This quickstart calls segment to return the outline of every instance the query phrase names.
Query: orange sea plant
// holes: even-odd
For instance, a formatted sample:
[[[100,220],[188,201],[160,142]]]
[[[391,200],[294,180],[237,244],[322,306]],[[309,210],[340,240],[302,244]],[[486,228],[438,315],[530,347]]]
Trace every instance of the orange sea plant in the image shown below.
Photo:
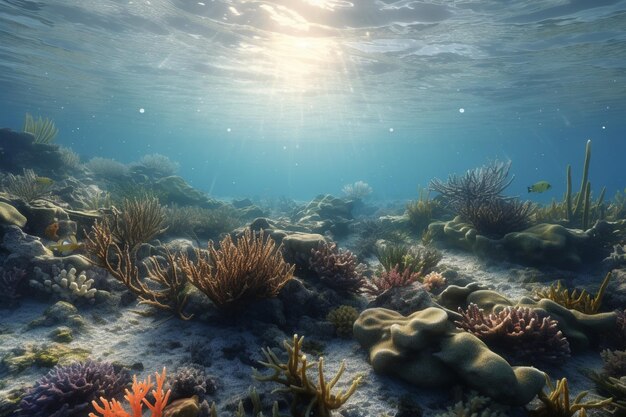
[[[132,391],[126,389],[126,393],[125,398],[131,409],[130,413],[124,408],[120,402],[114,399],[110,401],[102,397],[100,399],[102,406],[98,405],[97,401],[92,401],[92,404],[98,414],[90,413],[89,417],[143,417],[143,407],[145,404],[151,412],[151,417],[162,417],[163,411],[168,402],[170,396],[171,390],[165,392],[163,388],[167,371],[164,367],[162,373],[155,372],[156,384],[156,389],[154,389],[154,384],[151,379],[151,376],[142,381],[138,381],[136,375],[133,378]],[[154,401],[151,404],[146,398],[151,389]]]

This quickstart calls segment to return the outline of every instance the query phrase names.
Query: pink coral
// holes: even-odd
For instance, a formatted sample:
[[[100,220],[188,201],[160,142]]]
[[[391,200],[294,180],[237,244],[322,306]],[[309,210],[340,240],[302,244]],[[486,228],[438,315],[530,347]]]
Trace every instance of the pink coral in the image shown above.
[[[382,271],[380,275],[376,276],[369,282],[363,285],[363,292],[367,293],[374,296],[379,296],[384,292],[391,288],[408,286],[419,280],[420,274],[415,272],[411,272],[410,268],[405,268],[401,274],[398,270],[400,266],[396,265],[389,271]]]
[[[548,316],[541,318],[531,309],[517,306],[504,308],[500,312],[487,315],[476,304],[470,304],[465,312],[459,308],[462,319],[454,322],[458,327],[475,335],[493,348],[501,350],[503,354],[519,359],[530,360],[553,360],[560,357],[569,356],[570,352],[569,343],[557,326],[557,322]]]
[[[358,259],[353,253],[348,250],[342,250],[338,249],[336,243],[323,243],[316,249],[312,249],[309,262],[312,270],[316,272],[323,283],[332,288],[338,291],[356,293],[362,291],[362,287],[367,283],[363,275],[366,268],[365,265],[358,263]]]

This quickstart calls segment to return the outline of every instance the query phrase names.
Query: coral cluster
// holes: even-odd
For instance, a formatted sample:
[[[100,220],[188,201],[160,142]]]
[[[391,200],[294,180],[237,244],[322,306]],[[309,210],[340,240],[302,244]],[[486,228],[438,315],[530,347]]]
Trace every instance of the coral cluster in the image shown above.
[[[57,270],[59,269],[53,266],[53,274],[52,278],[38,267],[34,267],[36,279],[29,280],[31,287],[53,294],[63,300],[74,302],[82,300],[93,302],[98,290],[92,287],[94,283],[94,279],[88,279],[84,270],[77,275],[77,270],[72,267],[65,269]]]
[[[515,358],[527,361],[540,360],[554,360],[560,357],[569,356],[570,350],[569,343],[558,328],[557,322],[549,317],[540,318],[537,313],[529,308],[519,307],[507,307],[496,313],[486,314],[475,304],[470,304],[466,310],[458,308],[462,318],[454,322],[458,327],[475,335],[493,348],[499,351],[510,352]]]
[[[207,251],[195,249],[196,261],[192,261],[188,256],[182,253],[179,264],[182,270],[192,284],[209,297],[216,306],[223,309],[234,308],[241,308],[247,302],[255,299],[275,297],[281,289],[293,276],[295,266],[285,262],[281,253],[281,249],[270,237],[266,237],[262,230],[258,235],[247,229],[235,244],[229,234],[221,242],[217,250],[211,241]]]
[[[611,398],[585,402],[581,402],[588,393],[585,391],[578,394],[572,402],[569,396],[569,388],[567,379],[565,378],[558,380],[556,386],[546,374],[546,384],[550,391],[548,394],[542,391],[537,395],[543,404],[538,409],[530,410],[528,414],[533,417],[571,417],[578,413],[578,417],[587,417],[587,409],[600,409],[605,408],[612,402]]]
[[[480,395],[476,391],[471,391],[466,397],[465,399],[457,402],[452,407],[448,407],[446,412],[437,414],[435,417],[507,417],[510,415],[510,411],[509,407],[494,404],[492,400],[488,397]]]
[[[330,311],[327,316],[327,320],[331,322],[334,325],[337,335],[341,337],[351,337],[352,335],[353,324],[359,316],[359,312],[353,306],[343,305]]]
[[[345,371],[345,365],[343,361],[337,373],[330,381],[326,381],[323,370],[324,361],[321,357],[317,363],[308,363],[306,356],[301,350],[303,338],[294,335],[292,345],[285,341],[284,346],[288,354],[287,362],[282,362],[270,348],[263,349],[263,353],[266,358],[266,362],[258,362],[263,366],[273,371],[270,375],[264,375],[255,370],[253,377],[259,381],[275,382],[285,386],[287,391],[294,395],[291,407],[292,416],[300,415],[307,417],[314,415],[318,417],[330,417],[333,410],[337,409],[343,405],[357,389],[362,379],[360,375],[354,378],[350,386],[345,392],[341,390],[336,393],[331,392]],[[317,367],[318,384],[310,380],[307,374],[307,369]],[[300,411],[303,406],[305,411]]]
[[[354,336],[361,346],[369,351],[369,359],[374,371],[396,376],[414,385],[424,387],[447,387],[451,384],[463,383],[500,403],[511,405],[524,405],[534,398],[545,384],[543,373],[535,368],[524,366],[512,367],[506,360],[489,349],[486,344],[472,334],[459,330],[449,321],[447,312],[440,308],[430,307],[411,314],[406,317],[394,311],[382,308],[373,308],[363,311],[354,325]]]
[[[126,393],[125,397],[131,410],[132,415],[127,412],[122,404],[115,399],[108,400],[105,396],[99,397],[101,404],[100,406],[95,399],[92,404],[97,413],[104,417],[143,417],[144,404],[151,412],[151,417],[162,417],[164,409],[169,402],[170,391],[165,392],[164,387],[166,372],[165,367],[161,374],[155,372],[156,384],[156,389],[150,375],[146,380],[138,381],[136,375],[133,378],[132,390],[126,389]],[[89,417],[101,417],[94,413],[89,413]],[[147,398],[149,392],[153,398],[151,403]]]
[[[44,376],[31,388],[26,393],[19,405],[17,417],[84,417],[91,408],[91,402],[103,396],[113,398],[123,393],[124,389],[130,380],[128,374],[123,371],[116,371],[111,364],[88,360],[83,363],[76,363],[65,366],[57,366]]]
[[[362,286],[362,292],[375,296],[379,296],[384,292],[391,288],[402,287],[408,286],[420,280],[420,274],[416,272],[412,272],[410,268],[406,268],[401,272],[399,272],[399,266],[395,265],[390,271],[383,270]]]
[[[205,373],[204,368],[196,365],[186,365],[177,369],[176,373],[170,376],[168,380],[168,387],[171,392],[170,398],[172,401],[184,398],[189,398],[195,395],[204,400],[207,395],[215,393],[216,388],[215,381]]]
[[[321,243],[318,248],[311,250],[311,257],[309,261],[311,269],[316,272],[322,282],[326,285],[338,291],[344,292],[355,293],[359,292],[366,282],[363,274],[365,270],[365,265],[358,263],[358,260],[354,254],[348,250],[344,250],[338,249],[336,243]]]
[[[49,197],[52,189],[53,181],[46,178],[38,177],[32,169],[23,169],[23,175],[14,175],[10,173],[3,179],[3,188],[8,193],[23,200],[28,203],[38,199]]]
[[[567,288],[562,287],[561,281],[558,281],[556,285],[553,284],[549,287],[538,291],[537,295],[541,298],[549,299],[569,309],[573,309],[588,314],[594,314],[598,312],[606,289],[611,278],[610,271],[605,277],[600,286],[598,292],[595,297],[590,295],[586,290],[581,291],[579,295],[576,289],[571,291]]]

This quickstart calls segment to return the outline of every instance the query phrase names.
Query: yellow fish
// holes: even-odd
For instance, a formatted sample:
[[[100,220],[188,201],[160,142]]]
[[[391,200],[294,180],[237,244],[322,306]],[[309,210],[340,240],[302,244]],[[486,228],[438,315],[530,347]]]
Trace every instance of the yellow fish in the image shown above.
[[[37,176],[36,178],[36,182],[41,185],[49,186],[53,184],[54,182],[52,179],[47,177]]]
[[[48,249],[59,253],[64,256],[70,254],[76,250],[82,248],[83,244],[78,242],[74,234],[67,237],[62,239],[61,239],[55,244],[48,245]]]
[[[528,193],[534,192],[538,193],[542,193],[552,188],[551,184],[545,181],[540,181],[528,187],[527,186]]]

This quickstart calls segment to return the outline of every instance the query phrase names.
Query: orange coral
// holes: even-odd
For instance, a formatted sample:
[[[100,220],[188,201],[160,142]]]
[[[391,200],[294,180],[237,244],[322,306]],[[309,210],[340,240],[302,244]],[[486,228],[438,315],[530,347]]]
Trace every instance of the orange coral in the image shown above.
[[[89,417],[142,417],[143,413],[143,405],[145,404],[151,412],[151,417],[162,417],[163,410],[167,404],[171,391],[164,392],[163,387],[165,381],[166,369],[164,368],[162,374],[155,373],[157,388],[152,390],[152,395],[154,399],[152,404],[145,398],[154,386],[150,376],[145,380],[138,382],[136,375],[133,377],[132,392],[126,389],[126,393],[125,398],[130,406],[132,414],[129,414],[124,408],[120,402],[114,399],[109,401],[101,396],[102,407],[96,401],[92,401],[92,404],[100,416],[90,412]]]

